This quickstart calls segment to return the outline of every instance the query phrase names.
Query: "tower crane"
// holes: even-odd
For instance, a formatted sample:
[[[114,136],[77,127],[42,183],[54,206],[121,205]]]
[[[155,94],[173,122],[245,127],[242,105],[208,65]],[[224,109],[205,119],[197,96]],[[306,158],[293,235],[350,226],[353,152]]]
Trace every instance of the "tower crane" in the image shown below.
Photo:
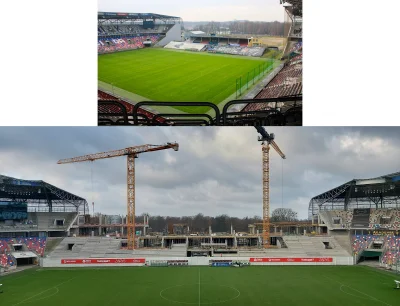
[[[173,149],[178,152],[179,144],[175,143],[167,143],[162,145],[152,145],[148,144],[144,145],[130,147],[123,149],[86,155],[82,156],[59,160],[56,164],[63,164],[80,162],[91,161],[122,156],[127,156],[127,227],[128,249],[132,250],[135,249],[135,158],[137,158],[139,154],[144,153],[168,149]]]
[[[269,154],[270,146],[272,146],[282,159],[286,159],[286,157],[278,146],[274,141],[275,137],[274,133],[269,134],[263,127],[256,126],[257,131],[260,135],[257,140],[262,142],[263,162],[263,235],[262,233],[263,241],[263,249],[269,248],[270,244],[270,219],[269,215],[270,211],[270,200],[269,177]]]

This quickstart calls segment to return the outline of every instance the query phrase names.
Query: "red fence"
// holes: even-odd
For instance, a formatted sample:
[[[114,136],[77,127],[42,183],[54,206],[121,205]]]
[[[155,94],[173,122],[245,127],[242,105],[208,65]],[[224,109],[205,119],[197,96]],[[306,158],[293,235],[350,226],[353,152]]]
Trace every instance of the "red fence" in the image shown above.
[[[145,259],[143,258],[95,258],[92,258],[88,259],[61,259],[61,264],[132,264],[145,263]]]

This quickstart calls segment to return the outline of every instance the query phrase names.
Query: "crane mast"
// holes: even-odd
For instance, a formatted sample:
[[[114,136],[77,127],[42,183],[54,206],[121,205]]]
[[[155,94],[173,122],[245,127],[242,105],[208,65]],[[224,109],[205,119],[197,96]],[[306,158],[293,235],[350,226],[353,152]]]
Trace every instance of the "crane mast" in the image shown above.
[[[270,247],[270,187],[270,165],[269,156],[270,146],[272,146],[282,159],[286,159],[286,157],[281,150],[274,140],[275,136],[274,134],[268,134],[266,130],[262,127],[255,126],[257,130],[260,135],[258,140],[262,142],[262,153],[263,175],[263,231],[262,235],[263,239],[263,248],[265,249]]]
[[[135,249],[135,160],[138,156],[138,154],[168,149],[174,149],[174,151],[178,151],[180,145],[176,143],[168,143],[163,145],[149,145],[149,144],[131,147],[123,149],[86,155],[82,156],[59,160],[56,164],[63,164],[81,162],[91,161],[122,156],[127,156],[127,227],[128,249],[133,250]]]

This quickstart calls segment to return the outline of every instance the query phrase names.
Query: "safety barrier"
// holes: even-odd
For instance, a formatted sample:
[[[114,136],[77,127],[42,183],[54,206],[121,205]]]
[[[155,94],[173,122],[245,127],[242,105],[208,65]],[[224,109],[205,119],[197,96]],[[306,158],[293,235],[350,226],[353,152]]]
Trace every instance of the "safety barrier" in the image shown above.
[[[291,257],[282,258],[272,257],[228,257],[218,260],[211,257],[164,257],[132,258],[72,258],[68,259],[60,258],[41,258],[40,263],[41,267],[85,267],[114,266],[145,266],[146,264],[151,266],[150,262],[167,263],[168,266],[180,265],[199,266],[219,266],[228,265],[233,262],[248,262],[252,265],[354,265],[353,257],[349,256],[347,257],[309,257],[305,258]]]

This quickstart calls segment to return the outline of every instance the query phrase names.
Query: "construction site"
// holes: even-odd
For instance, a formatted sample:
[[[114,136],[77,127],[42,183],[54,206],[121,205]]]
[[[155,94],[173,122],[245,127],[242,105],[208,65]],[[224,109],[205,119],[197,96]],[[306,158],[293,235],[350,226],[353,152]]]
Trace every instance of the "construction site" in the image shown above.
[[[160,145],[142,145],[59,160],[57,164],[79,163],[126,156],[126,215],[91,214],[87,200],[43,181],[23,180],[2,175],[0,182],[0,198],[7,203],[2,214],[14,218],[0,222],[2,262],[7,269],[18,266],[38,263],[44,266],[51,267],[67,264],[121,264],[134,265],[161,260],[173,261],[182,260],[190,264],[207,264],[207,258],[223,258],[228,261],[237,258],[255,262],[296,261],[300,262],[319,261],[335,264],[353,264],[367,256],[390,254],[386,240],[378,238],[384,235],[396,235],[399,228],[400,212],[398,208],[400,173],[395,173],[377,178],[351,181],[310,199],[309,219],[304,221],[270,221],[270,151],[286,160],[286,156],[276,143],[274,134],[269,134],[263,127],[256,127],[261,144],[260,161],[262,204],[260,202],[261,219],[236,228],[234,224],[225,222],[225,231],[214,221],[200,230],[189,223],[168,222],[164,228],[153,230],[151,218],[147,213],[136,217],[135,193],[135,161],[141,154],[163,150],[179,151],[179,143],[168,143]],[[359,235],[367,235],[365,239]]]

